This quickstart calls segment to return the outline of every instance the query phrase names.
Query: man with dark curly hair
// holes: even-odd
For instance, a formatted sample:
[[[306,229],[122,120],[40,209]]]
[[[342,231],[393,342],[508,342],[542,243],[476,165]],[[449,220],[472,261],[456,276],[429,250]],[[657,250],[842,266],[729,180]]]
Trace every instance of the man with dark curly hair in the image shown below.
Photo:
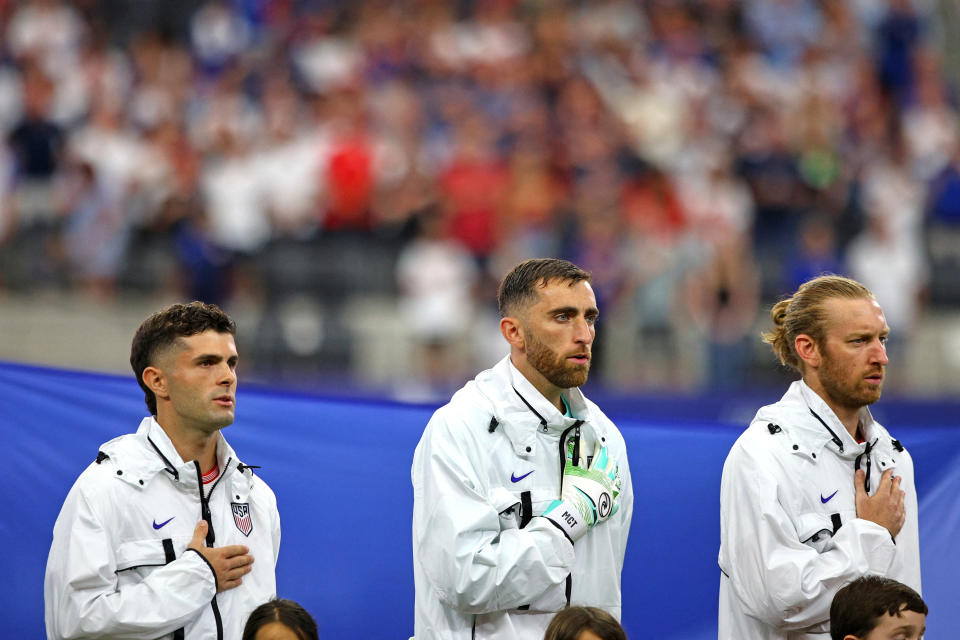
[[[143,419],[136,433],[116,438],[102,445],[94,462],[82,473],[67,496],[56,523],[45,576],[45,619],[48,638],[183,638],[188,637],[241,638],[243,621],[257,605],[275,596],[275,568],[280,542],[280,525],[274,493],[230,448],[220,431],[234,421],[237,357],[234,322],[217,306],[194,302],[173,305],[150,316],[138,329],[131,345],[131,364],[151,414]]]

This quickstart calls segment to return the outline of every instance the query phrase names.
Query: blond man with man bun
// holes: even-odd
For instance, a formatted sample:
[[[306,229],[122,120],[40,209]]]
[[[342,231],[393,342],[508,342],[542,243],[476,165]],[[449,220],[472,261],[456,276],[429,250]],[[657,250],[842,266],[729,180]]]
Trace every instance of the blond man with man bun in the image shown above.
[[[720,640],[828,640],[830,604],[837,591],[860,576],[874,574],[896,579],[920,592],[917,508],[913,463],[907,449],[871,416],[868,406],[880,398],[887,366],[886,341],[890,331],[880,306],[869,289],[851,279],[832,275],[816,277],[802,285],[794,295],[777,303],[770,313],[775,327],[763,336],[781,362],[801,375],[777,403],[763,407],[731,449],[724,465],[721,486],[721,516],[719,632]]]

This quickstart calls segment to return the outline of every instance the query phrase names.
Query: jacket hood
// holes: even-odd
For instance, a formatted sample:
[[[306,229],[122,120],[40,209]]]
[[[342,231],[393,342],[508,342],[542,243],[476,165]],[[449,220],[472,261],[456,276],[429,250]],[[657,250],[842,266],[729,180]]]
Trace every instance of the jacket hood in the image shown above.
[[[866,406],[861,411],[861,427],[866,439],[865,443],[858,443],[850,434],[827,403],[802,380],[794,381],[777,404],[761,407],[753,422],[767,422],[789,433],[791,445],[798,445],[800,454],[818,453],[825,445],[831,448],[842,458],[854,458],[863,453],[867,443],[875,444],[878,450],[892,449],[892,439],[886,429],[875,420]]]
[[[564,390],[562,394],[573,417],[564,416],[512,363],[507,355],[493,367],[480,373],[461,393],[471,386],[488,402],[497,427],[502,428],[519,456],[535,452],[537,433],[554,434],[559,437],[563,431],[575,425],[578,420],[582,421],[581,429],[590,430],[600,439],[606,435],[601,425],[602,421],[596,419],[595,410],[578,387]]]
[[[117,437],[101,445],[99,461],[104,454],[117,469],[117,477],[135,486],[144,486],[159,473],[167,472],[176,484],[188,490],[197,490],[200,481],[193,461],[184,462],[178,453],[169,437],[153,416],[143,418],[135,433]],[[216,449],[219,469],[224,480],[229,476],[234,484],[240,483],[246,494],[252,479],[252,471],[238,459],[235,452],[226,441],[222,434],[218,432]]]

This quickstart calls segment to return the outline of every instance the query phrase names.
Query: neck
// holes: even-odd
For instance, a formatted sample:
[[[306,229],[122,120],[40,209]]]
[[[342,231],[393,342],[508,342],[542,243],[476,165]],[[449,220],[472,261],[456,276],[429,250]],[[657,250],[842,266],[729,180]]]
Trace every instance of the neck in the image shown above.
[[[158,414],[157,421],[170,439],[179,456],[184,462],[197,461],[204,472],[213,468],[216,464],[217,430],[211,433],[186,427],[178,422],[167,420],[167,422]]]
[[[535,388],[562,413],[566,412],[562,399],[562,393],[563,389],[553,384],[548,380],[537,370],[521,355],[511,353],[511,361],[514,365]]]

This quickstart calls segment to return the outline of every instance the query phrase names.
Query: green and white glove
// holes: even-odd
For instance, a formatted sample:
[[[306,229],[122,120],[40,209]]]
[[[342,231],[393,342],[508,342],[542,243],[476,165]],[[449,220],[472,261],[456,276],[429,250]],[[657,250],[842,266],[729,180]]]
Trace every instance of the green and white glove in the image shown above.
[[[573,461],[573,442],[568,444],[563,476],[561,498],[552,502],[542,514],[562,530],[573,543],[584,535],[588,530],[612,516],[618,509],[618,499],[621,484],[617,462],[611,458],[607,447],[598,445],[591,463],[587,468],[585,460]]]

